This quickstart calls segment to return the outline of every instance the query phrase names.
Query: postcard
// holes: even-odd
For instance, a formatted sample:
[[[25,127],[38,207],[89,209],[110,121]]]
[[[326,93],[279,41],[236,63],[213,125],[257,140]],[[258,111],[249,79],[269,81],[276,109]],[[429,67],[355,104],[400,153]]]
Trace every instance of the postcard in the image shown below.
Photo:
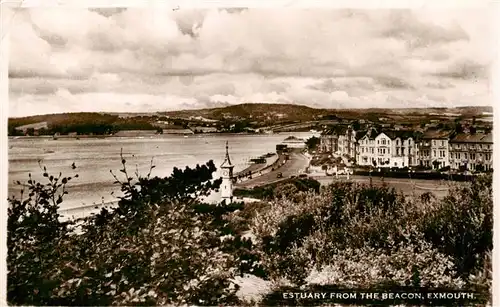
[[[2,58],[7,98],[4,135],[5,175],[5,240],[4,303],[11,305],[65,305],[69,306],[146,305],[266,306],[285,305],[389,305],[422,306],[493,305],[493,196],[494,152],[492,71],[496,54],[493,6],[479,2],[465,6],[323,6],[303,3],[237,4],[223,3],[142,2],[83,6],[72,3],[51,6],[26,2],[2,5]]]

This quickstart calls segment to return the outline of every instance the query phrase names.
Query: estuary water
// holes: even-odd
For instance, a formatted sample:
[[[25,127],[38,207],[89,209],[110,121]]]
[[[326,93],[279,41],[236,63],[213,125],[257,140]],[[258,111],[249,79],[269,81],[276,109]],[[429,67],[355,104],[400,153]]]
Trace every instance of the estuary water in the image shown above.
[[[133,174],[136,170],[142,175],[147,175],[152,158],[154,167],[151,176],[169,176],[174,167],[183,168],[187,166],[193,167],[213,159],[217,168],[222,163],[225,153],[225,142],[228,141],[231,161],[235,166],[235,172],[242,170],[250,164],[248,160],[270,152],[275,152],[276,145],[291,135],[307,139],[312,133],[282,133],[269,135],[216,134],[212,135],[191,135],[187,137],[174,135],[165,135],[138,137],[83,138],[78,140],[71,138],[55,140],[49,137],[9,138],[9,195],[19,195],[21,190],[16,181],[26,182],[30,173],[35,180],[47,181],[39,165],[45,166],[50,174],[57,175],[61,172],[65,176],[79,174],[78,178],[73,179],[68,186],[69,194],[65,196],[62,208],[72,208],[97,203],[113,201],[120,192],[119,185],[113,184],[115,180],[110,172],[111,169],[121,180],[125,176],[119,171],[121,167],[120,151],[123,151],[129,174]],[[70,167],[75,162],[76,170]],[[219,169],[214,177],[220,176]]]

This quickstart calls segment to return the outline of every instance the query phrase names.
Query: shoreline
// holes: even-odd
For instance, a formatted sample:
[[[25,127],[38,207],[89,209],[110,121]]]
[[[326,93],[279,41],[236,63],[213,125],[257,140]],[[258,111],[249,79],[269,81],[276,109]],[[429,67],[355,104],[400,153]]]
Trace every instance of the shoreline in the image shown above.
[[[94,139],[117,138],[137,138],[150,137],[173,136],[186,136],[219,135],[255,135],[262,136],[269,135],[280,134],[280,131],[272,134],[264,133],[258,133],[240,132],[236,133],[230,132],[221,132],[199,133],[186,133],[180,132],[178,133],[164,133],[160,134],[152,133],[148,133],[126,136],[128,135],[59,135],[55,137],[52,135],[26,136],[8,136],[8,139],[59,139]],[[281,132],[285,134],[293,132]]]

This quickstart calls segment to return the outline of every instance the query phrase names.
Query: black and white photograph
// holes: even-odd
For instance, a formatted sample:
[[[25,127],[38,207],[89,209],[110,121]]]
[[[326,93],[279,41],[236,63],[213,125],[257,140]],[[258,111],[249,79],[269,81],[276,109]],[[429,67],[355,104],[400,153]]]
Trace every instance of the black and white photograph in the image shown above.
[[[493,64],[497,57],[494,5],[483,2],[463,8],[459,6],[395,8],[183,6],[182,2],[174,4],[111,7],[25,6],[21,3],[2,6],[2,47],[8,78],[8,95],[5,144],[8,161],[5,198],[6,274],[5,304],[28,306],[376,306],[496,306],[492,291],[493,267]]]

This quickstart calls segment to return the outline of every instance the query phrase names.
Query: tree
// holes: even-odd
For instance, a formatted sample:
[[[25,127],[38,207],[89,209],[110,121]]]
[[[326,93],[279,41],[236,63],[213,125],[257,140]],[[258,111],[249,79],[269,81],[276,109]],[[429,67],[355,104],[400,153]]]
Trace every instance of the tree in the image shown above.
[[[9,124],[8,129],[8,136],[20,136],[24,135],[23,132],[15,128],[17,127]]]
[[[314,136],[312,137],[307,139],[306,142],[307,149],[311,151],[316,149],[320,142],[320,138]]]
[[[35,129],[33,128],[27,128],[25,134],[29,136],[34,136],[35,134]]]
[[[361,128],[361,124],[360,126],[359,120],[357,120],[352,123],[352,127],[354,131],[359,131]]]

